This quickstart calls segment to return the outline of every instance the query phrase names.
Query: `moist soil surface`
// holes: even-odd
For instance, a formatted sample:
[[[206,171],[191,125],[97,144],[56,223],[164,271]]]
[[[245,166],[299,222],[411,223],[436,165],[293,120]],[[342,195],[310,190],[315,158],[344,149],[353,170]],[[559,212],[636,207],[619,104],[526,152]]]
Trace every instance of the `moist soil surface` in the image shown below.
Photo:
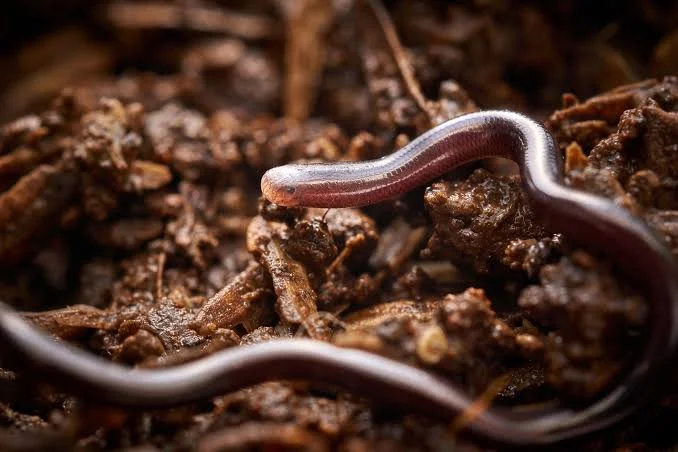
[[[373,352],[448,379],[486,405],[534,405],[554,400],[582,407],[613,387],[639,358],[653,300],[630,283],[614,261],[555,231],[546,231],[534,215],[513,163],[494,158],[469,164],[400,198],[360,209],[312,209],[279,207],[262,199],[259,181],[265,170],[288,162],[362,161],[390,154],[433,126],[467,113],[494,108],[517,110],[545,123],[560,143],[566,185],[609,198],[645,221],[678,259],[678,77],[678,3],[657,1],[396,1],[382,5],[378,0],[209,2],[61,1],[9,1],[0,7],[0,298],[55,338],[122,365],[157,369],[195,360],[225,349],[295,336]],[[302,450],[498,450],[464,433],[469,413],[443,423],[315,381],[271,381],[187,406],[144,412],[98,405],[21,366],[21,360],[0,370],[0,385],[16,389],[0,392],[0,450],[127,450],[131,451]],[[676,391],[669,386],[638,415],[612,429],[580,440],[576,450],[601,451],[667,450],[678,445]]]

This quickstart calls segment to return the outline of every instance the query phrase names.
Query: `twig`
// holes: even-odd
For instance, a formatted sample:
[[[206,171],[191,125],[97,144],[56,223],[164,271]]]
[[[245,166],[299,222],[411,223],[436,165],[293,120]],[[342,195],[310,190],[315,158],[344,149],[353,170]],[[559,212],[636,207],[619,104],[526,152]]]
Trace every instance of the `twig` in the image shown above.
[[[492,381],[478,398],[474,402],[469,405],[467,409],[452,421],[450,428],[456,434],[468,426],[475,419],[481,414],[487,410],[494,399],[507,385],[510,378],[509,374],[503,374]]]
[[[157,1],[151,1],[143,3],[117,2],[109,6],[107,11],[109,18],[116,26],[126,28],[153,28],[190,29],[199,31],[223,33],[245,39],[268,39],[280,37],[282,33],[278,24],[269,18],[225,10],[219,7],[199,6],[184,7]]]
[[[157,269],[155,285],[156,293],[155,295],[156,303],[160,301],[162,296],[163,286],[163,277],[166,259],[166,254],[167,253],[163,252],[158,255],[157,265]]]
[[[427,106],[427,101],[415,76],[412,67],[399,39],[394,25],[387,11],[384,7],[380,0],[364,0],[364,2],[372,11],[383,32],[384,36],[407,90],[419,108],[428,118],[431,124],[433,124],[434,116]]]

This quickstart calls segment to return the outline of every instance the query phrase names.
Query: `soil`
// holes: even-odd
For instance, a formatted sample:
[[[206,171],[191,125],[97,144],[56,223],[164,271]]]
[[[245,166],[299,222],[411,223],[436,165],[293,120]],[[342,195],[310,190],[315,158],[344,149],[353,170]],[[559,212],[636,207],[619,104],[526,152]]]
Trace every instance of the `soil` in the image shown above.
[[[533,214],[513,164],[494,159],[468,165],[399,199],[360,209],[287,209],[262,200],[258,182],[266,169],[292,161],[366,160],[391,153],[434,125],[463,114],[488,108],[510,108],[544,121],[561,144],[567,185],[608,197],[648,222],[678,259],[678,77],[678,3],[658,1],[423,1],[333,0],[229,2],[66,1],[55,14],[52,2],[37,0],[5,1],[0,21],[0,299],[24,312],[25,318],[57,338],[121,364],[158,368],[193,360],[227,348],[296,336],[367,350],[448,377],[473,397],[489,397],[497,404],[532,404],[555,398],[581,404],[610,388],[636,358],[651,301],[628,283],[612,261],[542,228]],[[0,450],[310,450],[488,450],[445,423],[385,407],[342,390],[306,382],[269,382],[190,406],[142,413],[92,404],[16,367],[0,370],[1,384],[22,388],[19,399],[0,392]],[[663,451],[678,446],[676,393],[669,389],[638,417],[579,443],[577,450]]]

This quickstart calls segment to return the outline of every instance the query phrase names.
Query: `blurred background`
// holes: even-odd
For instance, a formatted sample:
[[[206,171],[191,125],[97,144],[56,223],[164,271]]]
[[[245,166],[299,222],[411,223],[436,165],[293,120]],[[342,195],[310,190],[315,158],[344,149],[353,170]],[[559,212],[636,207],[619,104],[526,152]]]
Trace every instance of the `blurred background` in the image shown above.
[[[11,0],[3,2],[0,18],[0,120],[6,121],[40,107],[67,86],[87,86],[103,94],[139,96],[141,91],[157,100],[176,97],[204,110],[227,108],[304,118],[313,115],[329,116],[346,126],[359,126],[364,118],[364,83],[356,33],[362,33],[351,0],[324,2],[303,0],[202,1],[198,0],[158,1]],[[465,0],[452,2],[432,1],[423,2],[397,1],[386,3],[427,96],[436,99],[441,80],[455,79],[481,107],[508,106],[538,113],[556,108],[562,92],[573,92],[582,98],[619,85],[654,76],[678,73],[678,3],[669,0],[601,1],[556,0],[551,2],[507,0]]]
[[[69,340],[75,336],[92,351],[131,364],[167,365],[193,355],[182,355],[202,342],[188,321],[231,281],[251,281],[262,309],[223,310],[236,313],[220,325],[234,330],[213,348],[234,346],[247,334],[272,334],[274,293],[246,240],[249,225],[262,214],[287,221],[297,217],[260,203],[260,177],[266,169],[297,159],[367,159],[386,154],[439,121],[481,108],[511,108],[543,120],[563,105],[651,77],[678,74],[678,3],[674,0],[491,0],[427,1],[333,0],[165,1],[5,0],[0,10],[0,187],[10,200],[0,212],[0,263],[16,258],[22,263],[0,273],[0,298],[24,310],[58,309],[39,317]],[[451,265],[429,266],[445,277],[438,287],[415,265],[435,223],[474,222],[475,209],[446,210],[431,223],[421,189],[391,205],[373,206],[349,222],[337,221],[350,239],[336,239],[343,249],[356,248],[328,287],[316,273],[320,311],[335,313],[380,301],[419,296],[432,287],[443,294],[452,286],[487,285],[490,300],[515,325],[524,325],[515,301],[528,280],[499,267],[496,284]],[[240,418],[218,404],[123,419],[84,410],[72,416],[87,427],[78,440],[101,430],[101,444],[142,444],[152,438],[192,445],[205,431],[261,417],[261,400],[282,400],[265,388],[234,403],[253,407]],[[558,363],[559,384],[596,389],[619,371],[619,358],[631,348],[601,327],[597,336],[586,327],[606,318],[590,300],[616,296],[604,283],[600,292],[583,292],[580,317],[561,316],[577,350],[585,350],[590,361],[574,362],[581,375]],[[589,116],[569,112],[553,123],[558,131],[574,123],[573,132],[580,158],[604,137],[615,136],[621,112],[659,98],[675,103],[676,78],[605,95],[604,102],[589,102]],[[400,445],[409,434],[410,444],[450,445],[444,426],[359,407],[355,429]],[[518,237],[525,248],[514,247],[516,259],[536,248],[535,269],[559,253],[559,240],[536,242],[539,232],[525,232],[502,219],[499,235],[487,226],[474,242],[459,234],[470,256],[490,260],[484,240],[505,256],[496,243]],[[5,410],[3,422],[24,431],[27,417],[41,429],[70,422],[72,404],[61,395],[22,403],[15,412]],[[331,436],[339,432],[326,425],[353,425],[341,398],[301,394],[295,411]],[[676,398],[655,408],[647,429],[632,437],[623,429],[610,443],[629,444],[638,437],[668,447],[676,444]],[[483,342],[470,351],[482,358],[463,361],[469,393],[477,394],[493,376],[495,358]],[[545,384],[544,368],[531,365],[515,378],[525,383],[506,399],[530,402],[554,389]],[[473,183],[456,186],[462,200],[479,185],[491,193],[518,194],[517,184],[484,172]],[[522,224],[522,197],[487,195],[488,207]],[[161,333],[93,322],[128,313]],[[374,225],[385,231],[383,261],[378,272],[366,273],[367,259],[379,238]],[[678,223],[673,204],[653,217],[670,238]],[[669,152],[654,152],[652,170],[665,175]],[[308,416],[307,405],[332,414],[327,424]],[[494,319],[488,300],[474,294],[477,311]],[[433,264],[462,261],[456,247]],[[617,335],[627,337],[626,323],[614,320]],[[515,169],[489,162],[494,174]],[[470,329],[469,339],[495,335]],[[39,210],[16,209],[20,199]],[[605,450],[597,437],[587,450]],[[0,373],[0,387],[15,376]],[[77,303],[89,304],[82,310],[63,308]],[[237,294],[223,303],[235,303],[244,298]],[[645,170],[637,180],[652,181]],[[663,141],[648,133],[648,143]],[[275,418],[278,401],[269,404]],[[392,222],[394,215],[409,222]],[[331,331],[329,320],[320,330]]]

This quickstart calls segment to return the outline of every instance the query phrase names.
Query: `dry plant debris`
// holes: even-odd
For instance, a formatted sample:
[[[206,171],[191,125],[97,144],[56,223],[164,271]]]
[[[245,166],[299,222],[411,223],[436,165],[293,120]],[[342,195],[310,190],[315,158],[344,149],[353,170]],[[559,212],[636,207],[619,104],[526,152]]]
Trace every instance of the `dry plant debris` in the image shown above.
[[[512,166],[494,160],[468,166],[399,200],[359,210],[285,209],[259,200],[259,178],[267,168],[291,161],[363,160],[390,153],[436,123],[490,106],[509,107],[544,119],[562,146],[568,185],[608,197],[648,221],[678,258],[678,78],[653,76],[678,73],[677,6],[649,0],[614,6],[579,1],[533,2],[398,2],[386,8],[377,0],[334,1],[170,2],[139,1],[73,2],[64,10],[84,18],[76,24],[60,13],[38,38],[0,17],[1,50],[0,209],[0,299],[26,312],[23,316],[55,337],[114,361],[144,367],[163,367],[197,359],[226,348],[297,335],[366,350],[445,376],[479,399],[475,411],[492,402],[506,404],[539,403],[555,397],[580,403],[611,386],[634,358],[650,301],[630,287],[605,257],[594,255],[559,234],[547,235],[535,220]],[[376,406],[347,392],[306,382],[270,382],[188,407],[152,412],[129,412],[92,405],[18,369],[1,370],[0,413],[2,450],[343,450],[485,450],[445,424]],[[678,444],[672,425],[678,412],[671,394],[644,414],[645,424],[629,424],[580,444],[581,450],[657,450]],[[49,1],[2,6],[44,23]]]

